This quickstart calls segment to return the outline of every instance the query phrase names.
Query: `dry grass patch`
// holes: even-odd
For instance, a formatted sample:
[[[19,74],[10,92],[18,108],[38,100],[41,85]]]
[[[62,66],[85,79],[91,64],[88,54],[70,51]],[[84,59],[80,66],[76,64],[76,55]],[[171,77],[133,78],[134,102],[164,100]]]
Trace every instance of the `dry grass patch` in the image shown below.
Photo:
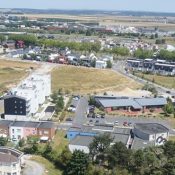
[[[15,85],[25,77],[28,75],[30,67],[33,67],[34,69],[39,66],[32,63],[23,62],[15,61],[4,60],[0,60],[0,93],[1,93],[6,90]]]
[[[150,81],[153,81],[157,84],[161,85],[165,87],[171,88],[175,88],[175,77],[163,76],[159,75],[147,74],[139,73],[135,73],[135,75],[136,75]]]
[[[114,91],[122,90],[127,87],[131,88],[132,89],[136,89],[140,87],[140,85],[133,80],[130,79],[126,77],[111,70],[102,70],[91,68],[86,68],[70,66],[61,66],[63,67],[58,67],[53,70],[52,73],[52,89],[53,91],[57,90],[61,88],[65,91],[68,90],[72,93],[84,94],[97,92]]]

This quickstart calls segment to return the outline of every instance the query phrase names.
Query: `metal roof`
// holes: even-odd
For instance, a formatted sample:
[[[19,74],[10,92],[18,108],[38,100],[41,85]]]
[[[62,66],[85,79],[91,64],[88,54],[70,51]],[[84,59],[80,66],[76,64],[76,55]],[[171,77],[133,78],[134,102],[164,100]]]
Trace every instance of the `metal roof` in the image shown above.
[[[94,138],[93,136],[85,136],[79,135],[75,137],[70,143],[70,145],[74,145],[87,146],[88,147],[92,142]]]
[[[157,123],[136,123],[134,127],[135,129],[139,129],[140,131],[145,133],[148,134],[153,134],[162,133],[169,132],[169,129],[162,125]]]
[[[115,99],[111,100],[110,98],[110,100],[106,99],[107,100],[99,100],[99,101],[103,107],[107,108],[108,107],[133,107],[135,109],[141,109],[142,107],[142,106],[138,104],[135,100],[131,99]]]
[[[159,106],[160,105],[161,106],[167,104],[167,102],[166,98],[141,98],[139,99],[135,99],[136,102],[141,106]]]

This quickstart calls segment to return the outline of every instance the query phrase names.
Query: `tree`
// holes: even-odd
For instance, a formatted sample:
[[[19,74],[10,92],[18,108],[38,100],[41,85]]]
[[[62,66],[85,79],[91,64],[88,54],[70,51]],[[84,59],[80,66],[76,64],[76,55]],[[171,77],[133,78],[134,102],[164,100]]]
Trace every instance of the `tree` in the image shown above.
[[[87,173],[88,163],[89,165],[88,155],[83,152],[84,151],[75,150],[68,164],[67,165],[66,172],[65,170],[65,175],[86,175]]]
[[[171,141],[167,141],[164,145],[163,147],[164,153],[168,158],[168,159],[174,157],[175,157],[175,142]]]
[[[66,168],[72,157],[72,153],[70,151],[68,147],[65,147],[56,161],[56,165],[60,166],[60,164],[63,168],[64,170]]]
[[[57,113],[62,111],[64,107],[64,100],[62,96],[61,96],[59,97],[58,97],[55,107],[55,112]]]
[[[1,137],[0,138],[0,146],[6,146],[7,142],[8,142],[7,138]]]
[[[158,38],[159,37],[157,32],[155,35],[155,38]]]
[[[90,145],[89,147],[90,151],[90,155],[92,158],[92,160],[96,160],[97,162],[101,162],[103,163],[106,157],[106,155],[109,149],[110,145],[111,144],[113,140],[108,133],[104,133],[106,134],[100,134],[102,135],[95,136],[93,141]]]
[[[173,114],[175,110],[174,107],[174,105],[171,100],[167,100],[167,104],[165,105],[163,109],[166,114]]]
[[[107,68],[112,68],[112,63],[109,59],[107,62]]]
[[[111,168],[114,167],[119,166],[123,167],[127,167],[129,163],[131,154],[130,150],[126,148],[126,146],[121,142],[117,142],[119,143],[116,143],[113,145],[112,146],[109,150],[109,164]]]
[[[25,143],[25,140],[23,139],[21,139],[18,144],[20,146],[18,147],[23,147]]]

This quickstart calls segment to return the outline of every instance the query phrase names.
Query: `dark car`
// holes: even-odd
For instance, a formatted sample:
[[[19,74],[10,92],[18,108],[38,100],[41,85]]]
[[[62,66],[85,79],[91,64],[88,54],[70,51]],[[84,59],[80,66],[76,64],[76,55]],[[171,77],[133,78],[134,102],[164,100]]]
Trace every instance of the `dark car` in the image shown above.
[[[96,124],[99,123],[99,120],[96,120],[95,122]]]
[[[67,118],[66,121],[73,121],[73,119],[71,118]]]

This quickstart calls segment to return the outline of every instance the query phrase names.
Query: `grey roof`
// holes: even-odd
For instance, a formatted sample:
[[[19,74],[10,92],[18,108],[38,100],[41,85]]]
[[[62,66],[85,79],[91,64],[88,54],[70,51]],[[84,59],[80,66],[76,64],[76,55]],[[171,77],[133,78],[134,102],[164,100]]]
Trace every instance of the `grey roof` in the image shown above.
[[[70,143],[70,145],[74,145],[87,146],[87,148],[90,144],[90,142],[91,144],[94,138],[93,136],[83,136],[79,135],[75,137]]]
[[[18,162],[18,158],[13,155],[7,154],[9,153],[4,153],[0,152],[0,164],[3,163],[8,164]]]
[[[37,127],[40,128],[54,128],[54,123],[52,122],[40,122],[39,126]]]
[[[103,107],[107,108],[108,107],[132,107],[136,109],[140,109],[143,107],[137,103],[137,102],[132,99],[115,99],[111,100],[110,98],[110,100],[106,99],[107,100],[99,100],[99,101]]]
[[[169,129],[162,125],[157,123],[136,123],[134,127],[134,129],[138,129],[145,133],[150,134],[162,133],[169,132]]]
[[[3,99],[16,98],[22,99],[25,100],[26,98],[20,96],[14,95],[5,95],[7,96],[3,96]]]
[[[93,129],[93,127],[91,126],[84,126],[86,125],[82,126],[82,131],[85,132],[92,132],[90,133],[94,132]]]
[[[24,127],[26,123],[25,121],[16,121],[12,123],[11,126],[16,127]]]
[[[154,143],[154,141],[146,141],[137,137],[135,137],[132,145],[132,149],[139,150],[137,149],[142,149],[156,145]]]
[[[111,137],[114,138],[113,143],[120,142],[121,142],[126,145],[128,141],[129,137],[129,134],[113,133],[112,132]]]
[[[130,130],[132,129],[126,128],[121,128],[115,127],[114,129],[114,133],[117,134],[124,134],[129,135],[130,134]]]
[[[3,126],[7,126],[7,127],[11,125],[12,123],[12,121],[6,120],[0,120],[0,125]]]
[[[160,105],[161,106],[167,104],[167,102],[166,98],[142,98],[138,99],[135,99],[136,102],[142,106],[159,106]]]
[[[104,131],[109,132],[113,132],[113,128],[114,130],[113,126],[97,125],[95,126],[94,126],[92,130],[95,131],[102,131],[103,132]]]
[[[147,106],[163,106],[168,103],[167,102],[166,98],[162,98],[158,97],[159,98],[141,98],[131,99],[133,98],[125,99],[121,98],[117,99],[98,99],[98,100],[101,104],[102,106],[106,108],[109,107],[133,107],[135,109],[142,109],[142,107]]]
[[[70,127],[69,130],[69,132],[78,132],[83,130],[79,127]]]
[[[37,128],[40,123],[38,122],[26,122],[24,127],[33,128]]]

